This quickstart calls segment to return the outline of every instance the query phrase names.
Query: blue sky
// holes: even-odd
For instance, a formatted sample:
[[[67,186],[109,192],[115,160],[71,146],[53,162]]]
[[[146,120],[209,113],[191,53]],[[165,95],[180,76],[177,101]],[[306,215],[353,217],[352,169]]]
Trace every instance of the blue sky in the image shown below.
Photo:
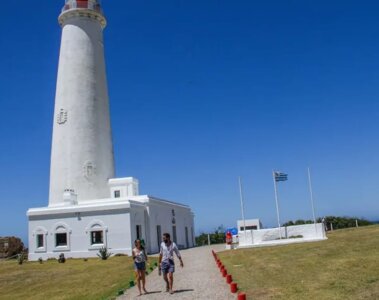
[[[312,168],[316,215],[345,215],[379,219],[378,127],[379,113],[379,3],[375,1],[284,1],[178,1],[106,1],[102,3],[108,20],[105,36],[106,57],[117,177],[132,176],[139,178],[141,192],[191,205],[196,215],[197,232],[212,230],[220,225],[233,226],[240,216],[238,176],[242,176],[247,218],[260,217],[264,226],[276,226],[272,168],[289,173],[289,180],[279,185],[281,221],[312,217],[307,186],[307,166]],[[1,194],[0,235],[27,236],[27,208],[47,206],[52,119],[60,39],[57,17],[64,1],[19,1],[2,2],[3,15],[0,30],[0,99],[2,112],[0,120],[0,182]]]

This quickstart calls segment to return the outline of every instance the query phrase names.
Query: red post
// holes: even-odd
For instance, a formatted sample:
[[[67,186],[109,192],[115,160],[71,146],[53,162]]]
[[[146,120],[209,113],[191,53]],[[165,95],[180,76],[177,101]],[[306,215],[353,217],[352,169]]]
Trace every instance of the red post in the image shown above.
[[[238,298],[236,299],[241,300],[246,300],[246,294],[241,292],[238,294]]]
[[[227,270],[225,269],[223,269],[222,273],[223,277],[226,277],[227,275]]]
[[[230,284],[231,282],[232,284],[232,275],[228,274],[226,277],[226,283]]]
[[[238,288],[237,285],[237,283],[232,282],[230,285],[230,289],[232,293],[236,293]]]

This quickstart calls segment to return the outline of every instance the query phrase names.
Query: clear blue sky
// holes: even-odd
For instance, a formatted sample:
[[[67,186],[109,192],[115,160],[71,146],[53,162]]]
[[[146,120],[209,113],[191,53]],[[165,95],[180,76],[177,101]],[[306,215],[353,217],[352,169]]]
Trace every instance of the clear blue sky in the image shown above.
[[[279,189],[282,220],[311,217],[306,171],[308,165],[312,168],[316,210],[317,215],[345,215],[379,219],[379,155],[378,123],[379,119],[379,1],[259,1],[194,0],[190,1],[104,1],[103,5],[108,21],[105,36],[106,53],[117,176],[133,176],[139,178],[141,192],[191,205],[196,215],[197,232],[211,230],[220,225],[233,226],[240,216],[238,176],[242,176],[246,201],[246,218],[260,217],[264,226],[274,226],[276,222],[274,194],[271,170],[275,168],[289,174],[289,181],[280,184]],[[0,130],[0,235],[27,236],[26,210],[31,207],[42,207],[48,205],[48,186],[52,119],[61,30],[57,23],[57,17],[64,1],[19,1],[3,1],[0,31],[0,99],[1,107]]]

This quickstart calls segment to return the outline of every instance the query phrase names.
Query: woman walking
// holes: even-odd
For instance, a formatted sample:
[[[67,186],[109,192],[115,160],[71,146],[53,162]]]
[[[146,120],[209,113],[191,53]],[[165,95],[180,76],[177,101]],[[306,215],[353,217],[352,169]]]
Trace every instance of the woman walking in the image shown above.
[[[137,280],[137,284],[139,291],[140,295],[142,295],[142,291],[143,290],[146,295],[148,293],[145,287],[145,278],[146,264],[148,259],[144,248],[141,244],[141,240],[137,239],[136,241],[135,239],[135,247],[132,252],[133,257],[136,276]],[[142,290],[141,289],[141,280],[142,282]]]

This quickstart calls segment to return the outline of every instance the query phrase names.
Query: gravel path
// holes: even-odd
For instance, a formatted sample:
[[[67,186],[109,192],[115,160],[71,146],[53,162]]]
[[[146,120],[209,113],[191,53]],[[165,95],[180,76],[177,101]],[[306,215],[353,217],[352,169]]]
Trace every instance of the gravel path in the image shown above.
[[[176,269],[174,275],[174,289],[176,293],[171,295],[165,291],[165,283],[162,276],[158,276],[158,270],[156,269],[146,277],[146,288],[150,293],[146,295],[139,296],[138,288],[134,287],[126,291],[125,295],[118,297],[117,300],[136,299],[144,300],[161,299],[200,299],[227,300],[231,299],[235,300],[238,296],[232,294],[228,285],[218,269],[211,252],[211,250],[219,251],[224,249],[224,245],[214,245],[216,246],[194,248],[186,250],[182,250],[181,254],[183,258],[184,268],[180,268],[178,260],[176,258]]]

